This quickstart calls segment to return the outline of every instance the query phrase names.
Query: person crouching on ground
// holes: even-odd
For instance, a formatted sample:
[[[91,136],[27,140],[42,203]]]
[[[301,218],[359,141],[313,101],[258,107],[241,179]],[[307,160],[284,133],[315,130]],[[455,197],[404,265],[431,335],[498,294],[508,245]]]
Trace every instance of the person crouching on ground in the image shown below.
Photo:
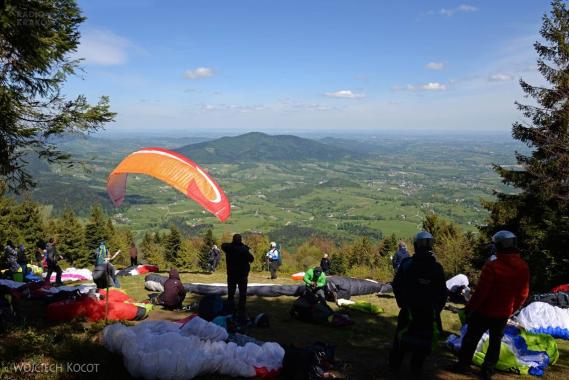
[[[164,292],[159,295],[159,304],[163,305],[166,308],[172,310],[181,309],[184,300],[186,295],[186,290],[183,285],[180,279],[178,271],[175,269],[171,269],[169,273],[169,277],[164,284]]]
[[[304,276],[303,280],[306,287],[306,291],[311,293],[316,296],[318,302],[325,303],[326,301],[325,289],[326,285],[326,276],[321,267],[315,267],[307,270]]]
[[[228,289],[228,303],[230,308],[235,309],[235,294],[237,286],[239,290],[239,301],[236,315],[239,323],[247,323],[246,307],[246,303],[248,276],[250,269],[250,264],[255,259],[250,252],[249,247],[243,244],[241,234],[234,234],[231,243],[223,243],[221,248],[226,254],[227,279]]]
[[[392,349],[389,356],[389,367],[392,372],[398,372],[406,353],[411,351],[411,372],[416,376],[421,376],[423,364],[438,336],[438,332],[442,332],[442,325],[440,315],[447,298],[447,290],[443,268],[436,260],[432,251],[434,241],[432,235],[424,230],[416,235],[414,243],[415,253],[412,257],[405,258],[401,263],[392,284],[397,303],[401,310],[398,316],[398,324]]]
[[[496,247],[496,259],[487,261],[483,268],[475,291],[465,308],[466,314],[467,330],[463,339],[458,362],[450,369],[454,372],[463,373],[468,369],[479,341],[485,331],[489,330],[489,342],[481,372],[482,378],[491,379],[500,354],[501,342],[508,319],[523,305],[529,294],[529,282],[530,276],[528,264],[521,257],[518,249],[516,236],[510,231],[499,231],[491,238]]]

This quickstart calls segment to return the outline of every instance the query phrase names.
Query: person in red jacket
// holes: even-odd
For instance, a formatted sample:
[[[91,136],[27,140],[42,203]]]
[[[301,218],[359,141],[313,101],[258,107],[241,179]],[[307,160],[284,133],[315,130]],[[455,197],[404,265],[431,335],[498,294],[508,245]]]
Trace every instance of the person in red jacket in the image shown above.
[[[501,342],[508,319],[522,306],[529,294],[529,280],[530,276],[528,264],[520,257],[520,253],[517,248],[517,238],[511,231],[499,231],[492,238],[497,250],[496,259],[487,262],[484,266],[474,294],[466,306],[467,323],[468,327],[462,343],[458,361],[452,369],[456,372],[463,372],[467,370],[471,362],[478,343],[485,331],[489,330],[489,343],[482,369],[482,377],[489,380],[492,376],[499,358]]]

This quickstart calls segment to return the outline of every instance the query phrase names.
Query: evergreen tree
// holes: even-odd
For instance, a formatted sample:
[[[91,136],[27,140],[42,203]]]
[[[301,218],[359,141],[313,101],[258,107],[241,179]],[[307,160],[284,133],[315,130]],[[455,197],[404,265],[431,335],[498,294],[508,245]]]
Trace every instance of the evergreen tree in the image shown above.
[[[543,290],[555,284],[569,282],[569,187],[569,12],[564,1],[553,0],[550,16],[544,15],[540,34],[544,42],[535,42],[534,47],[538,55],[537,68],[549,85],[534,86],[521,79],[520,84],[526,96],[534,98],[535,104],[516,104],[526,120],[513,123],[512,136],[532,148],[531,155],[516,153],[516,159],[522,170],[495,166],[496,171],[501,175],[503,182],[516,188],[515,193],[497,193],[497,202],[485,202],[485,206],[491,213],[488,225],[481,230],[487,239],[497,230],[508,229],[518,236],[520,248],[527,255],[532,273],[533,288]]]
[[[75,266],[80,267],[86,267],[91,265],[93,260],[89,255],[85,247],[85,242],[84,238],[85,234],[83,226],[76,217],[72,209],[66,208],[61,219],[57,224],[58,248],[59,252],[65,257],[66,261]]]
[[[10,219],[11,211],[14,204],[13,200],[5,195],[7,188],[4,182],[0,181],[0,246],[3,250],[6,243],[8,239],[13,239],[14,229]]]
[[[157,265],[162,269],[166,268],[166,262],[164,254],[164,248],[159,244],[155,243],[155,237],[152,233],[146,232],[142,242],[139,248],[145,263]]]
[[[98,247],[101,241],[109,241],[109,233],[108,222],[100,205],[93,205],[91,210],[91,214],[88,222],[85,227],[85,243],[90,255]]]
[[[68,76],[74,74],[80,62],[71,57],[77,49],[80,39],[79,26],[85,19],[81,14],[75,0],[5,0],[0,2],[0,148],[0,178],[6,179],[10,188],[16,190],[29,188],[35,184],[27,169],[31,153],[50,162],[68,160],[69,156],[56,148],[53,137],[69,133],[82,133],[96,130],[113,119],[114,113],[109,111],[108,98],[102,97],[97,105],[91,106],[82,94],[73,100],[66,99],[61,90]]]
[[[166,237],[164,246],[165,250],[165,258],[169,263],[174,264],[176,263],[181,246],[181,235],[177,227],[173,223],[170,227],[170,231],[168,236]]]
[[[473,258],[475,239],[471,233],[464,233],[460,226],[440,217],[435,214],[427,216],[423,223],[423,229],[431,233],[436,241],[433,250],[435,252],[437,259],[450,277],[460,273],[467,273],[471,272],[471,262]]]
[[[199,252],[198,260],[198,264],[201,270],[207,271],[208,269],[209,255],[211,248],[215,243],[213,236],[213,233],[212,229],[208,229],[203,237],[203,242]]]
[[[15,244],[24,244],[28,251],[32,250],[37,241],[44,238],[44,234],[45,234],[42,217],[40,211],[39,206],[28,197],[25,197],[21,202],[14,205],[11,210],[10,217],[11,228],[14,235],[12,238]]]
[[[391,234],[390,236],[383,239],[381,243],[380,244],[380,255],[384,257],[387,256],[394,254],[394,253],[398,248],[398,243],[397,238],[395,234]]]
[[[361,266],[374,267],[376,263],[377,259],[377,252],[370,240],[366,237],[362,237],[361,239],[356,240],[352,246],[349,257],[348,264],[350,268],[357,266]]]
[[[331,274],[336,275],[345,275],[348,269],[348,260],[346,255],[342,252],[337,252],[335,255],[331,256],[330,261],[330,270]]]

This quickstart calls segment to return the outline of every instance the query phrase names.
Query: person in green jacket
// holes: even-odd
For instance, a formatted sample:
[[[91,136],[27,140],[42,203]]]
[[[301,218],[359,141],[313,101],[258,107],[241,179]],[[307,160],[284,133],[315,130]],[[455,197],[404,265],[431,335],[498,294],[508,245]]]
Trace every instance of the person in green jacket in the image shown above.
[[[307,290],[313,294],[317,297],[319,302],[325,303],[326,299],[325,294],[326,280],[326,276],[320,267],[315,267],[307,270],[304,276],[303,280],[305,284]]]

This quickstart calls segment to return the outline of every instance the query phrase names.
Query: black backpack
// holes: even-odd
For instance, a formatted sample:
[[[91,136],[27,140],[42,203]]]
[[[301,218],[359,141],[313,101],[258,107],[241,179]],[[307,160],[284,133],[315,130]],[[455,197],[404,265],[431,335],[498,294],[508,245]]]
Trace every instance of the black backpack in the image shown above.
[[[198,311],[199,316],[207,321],[211,321],[219,315],[221,315],[224,308],[224,304],[221,296],[216,294],[208,295],[201,298],[199,302]]]
[[[318,303],[318,300],[316,296],[309,292],[307,292],[296,299],[290,310],[291,317],[296,318],[303,321],[317,323],[326,323],[329,317],[333,314],[333,310],[326,304],[322,303]]]

